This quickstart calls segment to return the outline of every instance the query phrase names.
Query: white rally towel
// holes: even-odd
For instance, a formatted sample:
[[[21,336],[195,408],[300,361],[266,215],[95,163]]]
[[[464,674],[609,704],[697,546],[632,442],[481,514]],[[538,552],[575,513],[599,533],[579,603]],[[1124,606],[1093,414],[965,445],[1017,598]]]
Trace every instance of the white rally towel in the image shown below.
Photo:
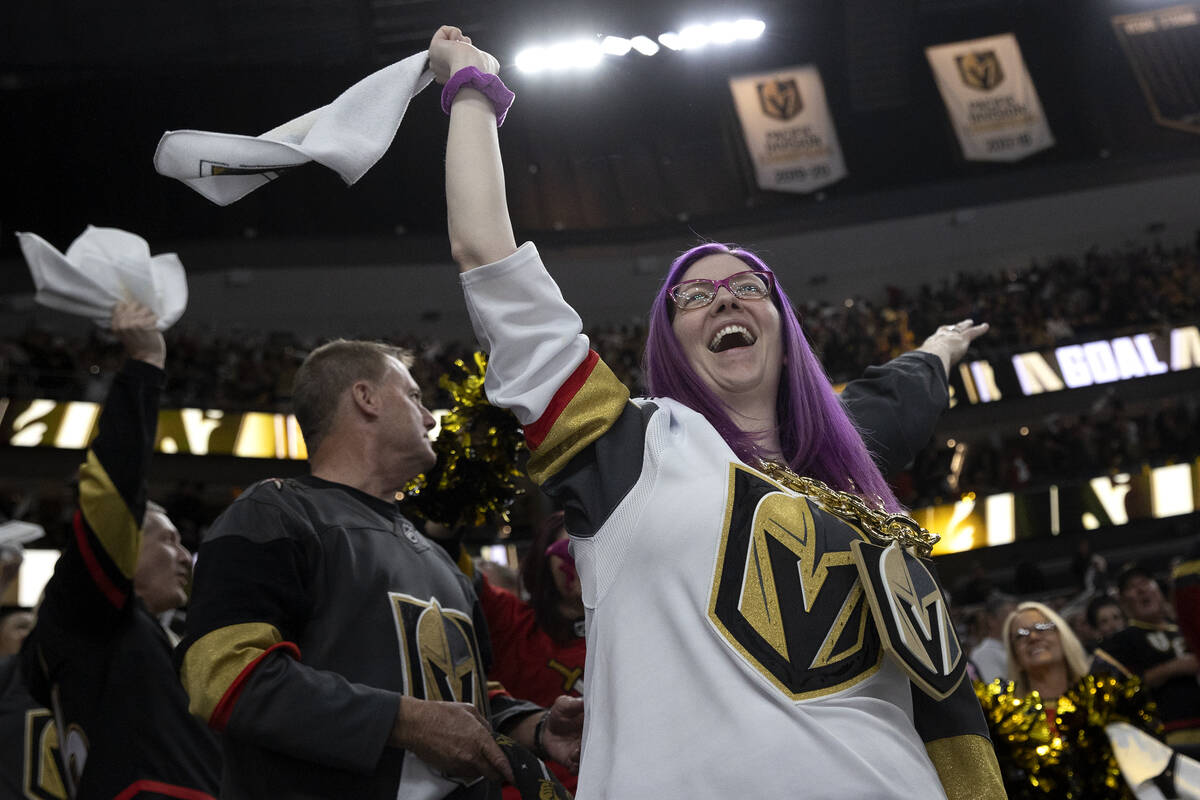
[[[36,288],[35,301],[50,308],[89,318],[106,327],[110,322],[113,308],[118,302],[134,300],[153,310],[157,316],[159,330],[165,330],[178,320],[186,308],[188,293],[185,271],[177,255],[173,253],[151,256],[148,244],[141,236],[119,229],[89,226],[63,254],[35,233],[17,233],[20,245],[31,271]]]
[[[158,173],[181,180],[218,205],[228,205],[279,176],[283,171],[314,161],[336,171],[348,185],[356,182],[378,161],[390,146],[411,99],[431,82],[434,74],[426,68],[427,52],[422,52],[379,70],[350,87],[330,104],[309,112],[256,137],[191,130],[169,131],[162,136],[153,159]]]

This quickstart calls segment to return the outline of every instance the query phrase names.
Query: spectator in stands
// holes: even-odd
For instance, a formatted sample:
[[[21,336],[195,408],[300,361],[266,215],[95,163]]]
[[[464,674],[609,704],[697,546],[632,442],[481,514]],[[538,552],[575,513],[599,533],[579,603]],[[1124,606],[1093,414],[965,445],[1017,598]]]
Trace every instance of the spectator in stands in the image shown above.
[[[79,507],[74,519],[74,537],[59,560],[21,654],[34,697],[63,721],[58,743],[71,769],[62,777],[70,795],[85,798],[144,798],[168,796],[207,800],[218,795],[219,754],[214,737],[188,715],[187,700],[172,664],[172,643],[156,617],[186,603],[191,561],[164,509],[146,501],[145,481],[155,437],[166,352],[153,312],[135,303],[120,303],[114,308],[111,327],[129,356],[112,385],[98,422],[98,431],[79,474]]]
[[[1153,714],[1149,697],[1137,681],[1089,675],[1087,654],[1067,623],[1048,606],[1035,602],[1021,602],[1005,621],[1002,631],[1012,682],[977,683],[975,688],[989,723],[1010,800],[1021,800],[1046,797],[1077,797],[1089,800],[1132,800],[1132,794],[1123,781],[1103,727],[1110,721],[1128,722],[1158,737],[1162,730]],[[1109,699],[1096,703],[1097,693]]]
[[[1153,574],[1145,568],[1136,565],[1127,568],[1118,576],[1117,584],[1121,601],[1128,618],[1128,626],[1101,641],[1093,659],[1092,670],[1141,677],[1157,702],[1166,733],[1166,741],[1177,749],[1196,748],[1200,743],[1200,686],[1197,682],[1198,663],[1179,628],[1169,620],[1169,606]]]
[[[33,627],[34,623],[34,616],[31,609],[17,606],[0,607],[0,657],[14,655],[18,653],[24,640]]]
[[[33,614],[27,609],[14,606],[0,608],[0,798],[63,797],[57,790],[63,783],[59,756],[58,739],[50,713],[30,696],[24,670],[17,655],[25,638],[33,626]],[[15,580],[22,560],[21,549],[17,548],[0,548],[0,597]]]
[[[512,739],[494,739],[492,727],[542,754],[574,767],[582,718],[581,703],[560,697],[550,710],[487,694],[488,639],[474,590],[442,549],[418,532],[396,507],[395,496],[413,477],[432,467],[436,459],[427,432],[435,423],[407,366],[408,354],[378,342],[335,340],[311,352],[297,373],[294,394],[297,418],[307,442],[311,475],[289,480],[271,479],[250,488],[216,521],[201,547],[187,634],[179,649],[182,677],[197,717],[224,734],[226,764],[221,791],[224,800],[275,798],[454,798],[460,800],[491,797],[489,781],[519,777],[505,756]]]
[[[998,592],[993,592],[987,599],[983,610],[985,636],[970,652],[969,657],[980,679],[987,683],[1000,679],[1007,679],[1013,676],[1008,670],[1007,657],[1007,649],[1002,637],[1004,627],[1010,615],[1016,606],[1016,602],[1011,596]]]
[[[1125,613],[1119,601],[1111,595],[1103,594],[1092,597],[1087,606],[1087,621],[1100,640],[1114,635],[1124,629],[1127,624]]]
[[[1191,547],[1187,555],[1173,570],[1173,600],[1179,627],[1193,653],[1200,652],[1200,541],[1195,541]]]
[[[479,575],[477,585],[493,648],[494,666],[488,675],[515,696],[548,706],[560,695],[582,696],[586,652],[583,625],[584,611],[579,582],[572,556],[568,550],[562,512],[554,512],[540,525],[521,563],[520,579],[528,594],[529,602],[495,587],[487,575]],[[566,789],[574,793],[578,778],[560,765],[550,764]],[[505,797],[515,799],[516,794],[506,786]]]

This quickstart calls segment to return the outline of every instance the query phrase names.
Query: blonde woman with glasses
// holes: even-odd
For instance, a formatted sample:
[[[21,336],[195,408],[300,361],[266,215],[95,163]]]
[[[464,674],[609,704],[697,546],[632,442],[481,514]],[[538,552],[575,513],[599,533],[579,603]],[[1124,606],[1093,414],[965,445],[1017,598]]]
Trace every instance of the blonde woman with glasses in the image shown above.
[[[976,690],[984,710],[1010,800],[1026,798],[1077,797],[1092,800],[1131,800],[1135,797],[1121,775],[1103,726],[1124,721],[1161,738],[1162,730],[1153,705],[1138,679],[1123,679],[1089,674],[1089,661],[1084,648],[1065,620],[1048,606],[1037,602],[1023,602],[1006,618],[1002,635],[1012,682],[976,683]]]

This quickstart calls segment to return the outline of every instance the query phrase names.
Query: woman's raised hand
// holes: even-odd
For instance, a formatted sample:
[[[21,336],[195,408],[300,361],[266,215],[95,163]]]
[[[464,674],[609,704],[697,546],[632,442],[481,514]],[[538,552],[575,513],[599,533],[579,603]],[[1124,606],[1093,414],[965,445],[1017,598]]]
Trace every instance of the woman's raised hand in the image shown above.
[[[499,70],[498,61],[488,53],[473,46],[470,38],[455,26],[441,26],[431,40],[429,50],[429,63],[438,84],[444,84],[459,70],[465,67],[474,66],[484,73],[497,74]]]

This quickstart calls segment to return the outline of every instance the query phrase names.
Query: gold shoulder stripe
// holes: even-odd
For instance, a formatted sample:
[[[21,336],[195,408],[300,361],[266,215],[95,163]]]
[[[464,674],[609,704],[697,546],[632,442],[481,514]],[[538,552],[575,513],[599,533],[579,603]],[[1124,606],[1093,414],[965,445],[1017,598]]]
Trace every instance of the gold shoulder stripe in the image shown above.
[[[562,469],[576,455],[606,432],[620,416],[629,400],[629,391],[603,361],[599,360],[586,382],[578,391],[559,415],[540,446],[531,455],[527,469],[531,478],[538,486]]]
[[[948,800],[1005,800],[1007,796],[994,750],[990,741],[983,736],[968,734],[934,740],[925,744],[927,752],[937,772]]]
[[[1200,577],[1200,559],[1183,562],[1173,570],[1173,579],[1178,580],[1185,577]]]
[[[1097,648],[1093,653],[1093,657],[1117,669],[1126,678],[1134,677],[1133,673],[1113,656],[1101,648]]]
[[[1177,748],[1181,746],[1193,746],[1200,745],[1200,731],[1193,729],[1183,729],[1179,730],[1166,732],[1165,737],[1166,743],[1172,747]]]
[[[190,698],[189,711],[204,722],[209,723],[216,708],[244,670],[269,649],[283,641],[283,637],[275,627],[266,623],[257,622],[238,624],[214,630],[200,638],[189,647],[183,660],[181,671],[181,681]]]
[[[131,579],[135,570],[141,542],[141,522],[134,519],[127,504],[93,451],[88,450],[86,461],[80,468],[80,507],[85,520],[108,555],[115,563],[125,577]]]

